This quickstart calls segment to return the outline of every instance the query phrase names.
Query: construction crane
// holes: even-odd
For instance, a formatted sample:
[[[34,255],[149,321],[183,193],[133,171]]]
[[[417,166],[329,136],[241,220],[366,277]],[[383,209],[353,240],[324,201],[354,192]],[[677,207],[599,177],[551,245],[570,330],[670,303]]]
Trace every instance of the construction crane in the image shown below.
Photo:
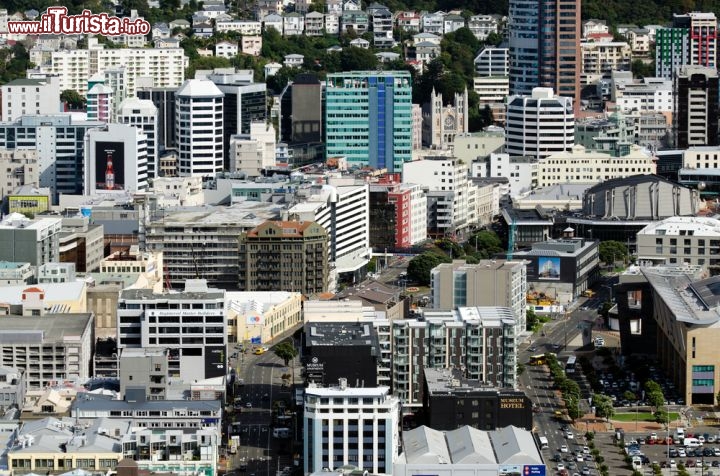
[[[513,217],[510,226],[508,240],[508,245],[506,257],[508,261],[512,260],[515,245],[515,241],[517,229],[517,225],[515,217]]]

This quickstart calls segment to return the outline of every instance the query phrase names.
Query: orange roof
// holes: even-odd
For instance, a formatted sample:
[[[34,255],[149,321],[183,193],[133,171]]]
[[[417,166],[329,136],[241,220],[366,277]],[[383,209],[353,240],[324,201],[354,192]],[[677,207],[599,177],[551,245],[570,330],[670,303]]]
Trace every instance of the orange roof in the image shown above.
[[[36,287],[31,287],[23,290],[23,292],[39,292],[41,293],[45,291],[41,289]]]

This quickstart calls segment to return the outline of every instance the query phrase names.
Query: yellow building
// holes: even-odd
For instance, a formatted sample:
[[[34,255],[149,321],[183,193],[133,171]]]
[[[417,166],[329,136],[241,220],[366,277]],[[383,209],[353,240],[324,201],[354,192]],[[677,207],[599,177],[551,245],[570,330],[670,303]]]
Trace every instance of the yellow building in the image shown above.
[[[226,292],[226,303],[228,322],[229,343],[240,342],[246,342],[263,343],[268,342],[280,335],[298,329],[302,324],[302,316],[301,307],[302,297],[301,293],[296,293],[277,291],[269,292]]]

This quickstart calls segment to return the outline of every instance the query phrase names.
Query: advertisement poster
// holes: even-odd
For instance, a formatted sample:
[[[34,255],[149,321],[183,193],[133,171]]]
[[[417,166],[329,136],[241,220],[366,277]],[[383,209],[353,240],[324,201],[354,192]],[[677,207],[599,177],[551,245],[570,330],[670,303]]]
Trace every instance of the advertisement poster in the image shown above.
[[[560,257],[538,257],[538,279],[547,280],[560,280]]]
[[[125,186],[124,167],[125,169],[124,143],[120,142],[99,141],[95,143],[95,178],[97,190],[123,190]]]

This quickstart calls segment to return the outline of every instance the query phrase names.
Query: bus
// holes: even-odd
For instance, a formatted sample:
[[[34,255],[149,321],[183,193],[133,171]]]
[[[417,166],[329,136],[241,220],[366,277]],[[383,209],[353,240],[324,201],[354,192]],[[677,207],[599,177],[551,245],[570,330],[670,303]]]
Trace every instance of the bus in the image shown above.
[[[542,450],[547,449],[549,448],[549,444],[548,440],[545,436],[541,436],[539,437],[539,441],[540,449]]]
[[[569,373],[573,373],[575,372],[576,364],[576,356],[574,355],[569,356],[569,357],[565,366],[565,370],[566,374]]]

